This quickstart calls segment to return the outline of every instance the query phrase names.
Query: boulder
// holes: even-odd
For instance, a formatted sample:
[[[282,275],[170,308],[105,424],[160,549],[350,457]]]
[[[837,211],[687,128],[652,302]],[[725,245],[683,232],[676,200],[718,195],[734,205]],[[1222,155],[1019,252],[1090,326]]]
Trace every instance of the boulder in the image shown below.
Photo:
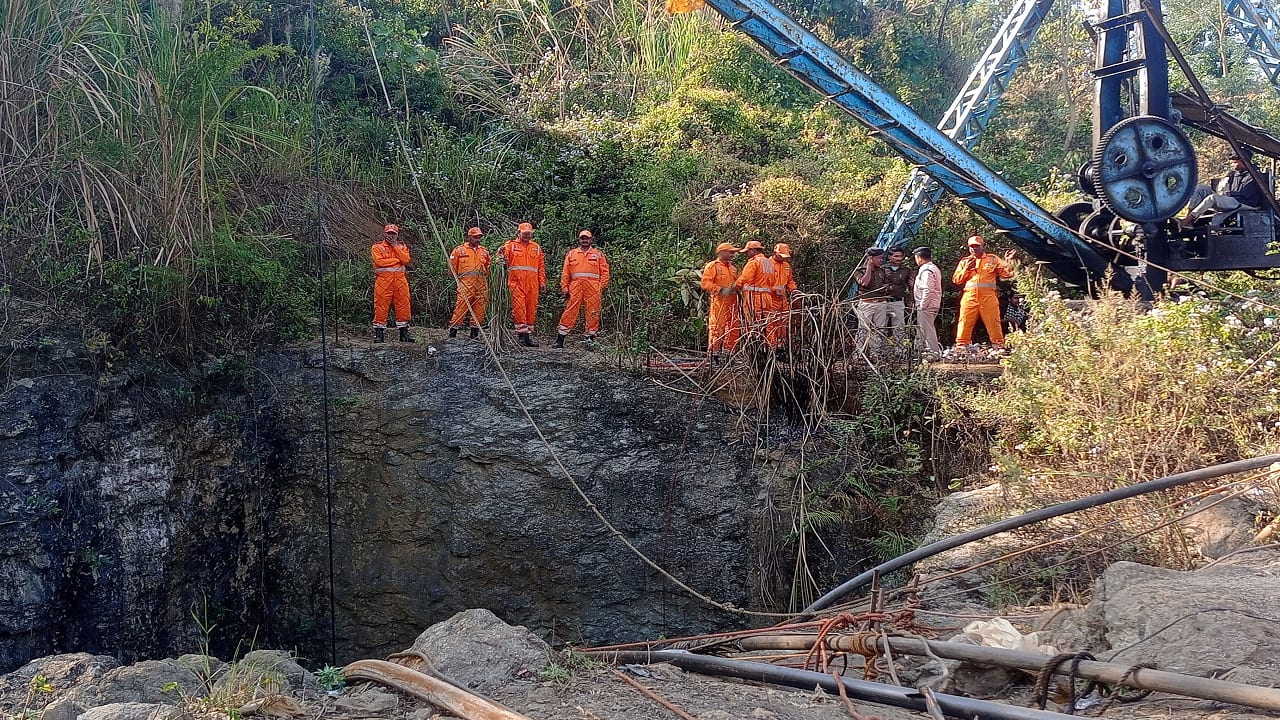
[[[1224,499],[1219,496],[1211,496],[1201,500],[1189,510],[1195,514],[1179,523],[1188,540],[1205,558],[1216,559],[1252,544],[1257,525],[1257,520],[1263,509],[1257,504],[1243,497]]]
[[[20,711],[39,711],[74,692],[81,686],[94,684],[109,672],[118,667],[118,662],[109,656],[93,655],[86,653],[74,653],[49,656],[33,660],[11,673],[0,676],[0,715],[11,709],[16,713]],[[23,707],[10,709],[3,700],[22,699]],[[32,686],[36,678],[40,678],[39,686],[51,689],[47,692]]]
[[[525,627],[508,625],[487,609],[469,609],[428,628],[415,641],[409,651],[422,653],[433,661],[438,669],[452,680],[481,693],[488,693],[518,678],[534,677],[548,665],[551,651],[547,644]]]
[[[396,695],[386,692],[371,689],[361,692],[353,693],[339,698],[335,704],[338,708],[358,716],[367,717],[387,717],[399,704],[399,700]]]
[[[313,675],[299,664],[286,652],[275,650],[257,650],[246,654],[241,660],[226,668],[215,685],[215,692],[235,697],[244,701],[269,694],[286,694],[308,699],[319,697],[321,691],[318,683]]]
[[[179,717],[182,713],[180,709],[172,705],[147,703],[111,703],[92,708],[82,713],[77,720],[168,720]]]
[[[178,663],[190,670],[207,683],[217,677],[227,665],[219,659],[210,655],[198,654],[186,654],[177,658]]]
[[[1235,561],[1184,572],[1122,562],[1111,565],[1097,582],[1093,599],[1085,613],[1085,626],[1099,652],[1099,658],[1122,663],[1156,662],[1160,669],[1202,676],[1222,676],[1247,670],[1252,681],[1280,686],[1280,612],[1275,598],[1280,597],[1280,551],[1264,551],[1239,556]]]
[[[123,703],[162,704],[175,705],[190,697],[202,696],[208,689],[197,675],[173,659],[155,661],[143,661],[129,666],[119,667],[106,673],[98,682],[80,686],[67,695],[67,699],[84,707],[93,708],[103,705]]]

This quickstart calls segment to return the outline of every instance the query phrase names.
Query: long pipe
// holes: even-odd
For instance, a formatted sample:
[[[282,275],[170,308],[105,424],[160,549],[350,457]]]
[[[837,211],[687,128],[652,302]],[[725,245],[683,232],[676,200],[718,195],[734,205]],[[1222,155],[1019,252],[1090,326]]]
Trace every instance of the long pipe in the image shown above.
[[[872,578],[909,566],[918,561],[977,540],[1056,517],[1130,498],[1195,482],[1265,467],[1280,461],[1280,455],[1269,455],[1221,464],[1151,480],[1047,507],[940,540],[883,563],[858,575],[820,597],[803,610],[802,614],[814,613],[831,605],[853,591],[869,583]]]
[[[685,670],[712,675],[729,677],[811,690],[817,685],[830,694],[837,694],[839,690],[834,677],[827,674],[746,661],[674,651],[606,651],[589,654],[600,659],[616,663],[650,664],[663,662],[672,664]],[[954,718],[992,720],[1069,720],[1074,716],[937,693],[933,696],[944,713]],[[923,695],[913,689],[842,677],[842,682],[848,695],[861,700],[923,712],[927,712],[927,703]]]
[[[1262,687],[1145,668],[1133,669],[1125,664],[1094,661],[1074,661],[1061,667],[1071,667],[1071,673],[1059,668],[1054,674],[1066,676],[1072,674],[1081,678],[1134,688],[1218,701],[1275,711],[1280,709],[1280,689]],[[932,656],[1036,672],[1040,671],[1051,658],[1040,653],[889,636],[887,640],[889,649],[895,653],[923,656]],[[744,650],[810,650],[815,642],[816,634],[779,634],[756,636],[737,640],[734,644]],[[824,643],[829,650],[841,652],[856,652],[861,645],[853,636],[833,634],[827,636]],[[884,648],[884,639],[873,638],[877,647]]]
[[[399,690],[447,711],[453,715],[464,720],[531,720],[527,716],[517,713],[471,693],[445,681],[393,662],[369,659],[352,662],[343,668],[343,675],[349,680],[361,680],[375,682]]]

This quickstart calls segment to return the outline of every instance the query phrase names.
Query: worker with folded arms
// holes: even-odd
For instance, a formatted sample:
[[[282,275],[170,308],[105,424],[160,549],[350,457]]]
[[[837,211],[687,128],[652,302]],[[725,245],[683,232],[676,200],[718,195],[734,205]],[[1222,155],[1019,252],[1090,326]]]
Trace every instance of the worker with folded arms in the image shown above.
[[[386,224],[380,241],[371,245],[371,255],[375,276],[373,293],[374,297],[374,343],[384,343],[389,311],[394,308],[400,342],[412,343],[416,341],[409,335],[409,327],[412,317],[406,267],[411,261],[409,249],[399,238],[399,230],[397,224]]]
[[[739,249],[730,243],[722,242],[716,248],[716,258],[704,266],[700,280],[700,286],[710,296],[710,306],[707,319],[708,331],[708,353],[713,363],[723,352],[733,352],[739,336],[736,280],[739,274],[732,261]]]
[[[1003,349],[1004,339],[1002,328],[997,285],[997,281],[1011,279],[1013,275],[1008,263],[1015,255],[1015,250],[1008,250],[1004,259],[985,252],[984,239],[979,235],[972,235],[966,241],[970,255],[961,259],[953,275],[953,283],[964,287],[960,305],[960,313],[957,327],[956,348],[966,347],[971,344],[972,331],[981,317],[993,347],[997,349]]]
[[[778,307],[774,314],[767,323],[767,333],[771,347],[780,347],[785,341],[789,333],[790,321],[790,312],[793,300],[797,293],[797,286],[793,276],[793,269],[790,261],[791,253],[788,243],[777,243],[773,251],[772,259],[779,269],[776,276],[775,294]]]
[[[470,321],[470,339],[478,338],[479,326],[483,324],[488,301],[488,276],[491,265],[491,254],[482,244],[484,233],[479,227],[470,227],[467,232],[466,241],[455,248],[450,255],[449,262],[457,283],[457,297],[454,311],[449,323],[449,338],[455,338],[460,329]]]
[[[516,237],[503,245],[498,258],[507,268],[513,320],[520,344],[527,347],[538,347],[537,343],[531,337],[536,319],[539,297],[539,293],[546,290],[546,274],[544,254],[539,244],[532,240],[534,231],[532,224],[525,222],[519,225]]]
[[[578,232],[578,247],[572,249],[566,254],[561,277],[561,291],[567,302],[559,321],[555,346],[563,349],[565,339],[577,323],[578,317],[585,309],[585,324],[584,341],[593,342],[599,332],[602,307],[602,295],[610,277],[607,259],[602,251],[594,246],[594,236],[590,230],[585,229]]]

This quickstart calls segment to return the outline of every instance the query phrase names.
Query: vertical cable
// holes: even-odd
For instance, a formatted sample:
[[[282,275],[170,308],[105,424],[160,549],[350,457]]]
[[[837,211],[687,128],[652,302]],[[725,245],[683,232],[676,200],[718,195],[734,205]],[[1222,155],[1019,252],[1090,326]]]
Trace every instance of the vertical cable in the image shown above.
[[[319,79],[317,39],[318,32],[315,0],[308,0],[308,14],[311,73],[312,130],[315,213],[315,244],[317,255],[317,264],[322,360],[321,384],[322,388],[324,468],[326,488],[327,548],[328,570],[330,654],[329,663],[336,666],[336,604],[334,558],[334,523],[332,457],[330,433],[330,403],[328,379],[327,305],[325,282],[327,271],[325,251],[323,244],[323,200],[320,171],[320,144]]]

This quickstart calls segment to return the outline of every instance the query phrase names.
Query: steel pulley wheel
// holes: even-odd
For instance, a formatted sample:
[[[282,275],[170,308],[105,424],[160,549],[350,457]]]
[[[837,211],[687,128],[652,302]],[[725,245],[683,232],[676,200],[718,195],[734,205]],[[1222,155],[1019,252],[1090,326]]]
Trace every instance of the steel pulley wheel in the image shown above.
[[[1106,133],[1095,151],[1091,168],[1099,198],[1117,215],[1132,222],[1145,223],[1159,222],[1175,215],[1189,200],[1197,180],[1197,166],[1193,148],[1184,134],[1168,121],[1154,116],[1137,116],[1121,121]]]

